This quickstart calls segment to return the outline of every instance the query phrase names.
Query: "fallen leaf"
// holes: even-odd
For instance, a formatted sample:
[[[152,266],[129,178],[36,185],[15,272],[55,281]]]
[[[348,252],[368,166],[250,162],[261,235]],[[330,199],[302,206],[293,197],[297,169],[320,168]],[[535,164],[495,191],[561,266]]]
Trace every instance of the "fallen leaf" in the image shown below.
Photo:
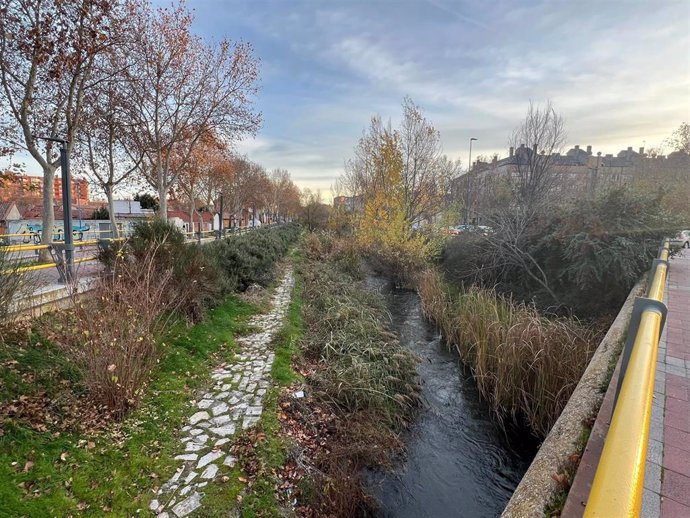
[[[27,461],[24,466],[23,471],[24,472],[26,473],[27,472],[33,467],[34,463],[33,461]]]

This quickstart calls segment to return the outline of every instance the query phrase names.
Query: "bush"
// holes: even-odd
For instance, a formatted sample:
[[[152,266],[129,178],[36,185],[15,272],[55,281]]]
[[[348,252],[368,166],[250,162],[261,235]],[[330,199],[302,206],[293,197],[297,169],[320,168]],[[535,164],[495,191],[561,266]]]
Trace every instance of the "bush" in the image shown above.
[[[205,246],[221,274],[223,289],[227,291],[242,291],[250,285],[255,283],[266,285],[273,279],[273,264],[286,253],[291,243],[295,242],[301,231],[298,224],[288,224],[275,227],[259,228],[247,234],[213,242]]]
[[[257,229],[244,235],[234,236],[202,245],[186,242],[183,234],[175,225],[157,220],[136,224],[132,236],[120,246],[112,246],[101,250],[99,257],[111,272],[122,264],[136,264],[148,256],[151,250],[155,250],[153,260],[161,272],[172,271],[173,281],[168,287],[168,298],[177,301],[177,309],[193,322],[200,320],[207,309],[215,305],[225,294],[246,289],[250,285],[256,283],[265,285],[272,280],[274,263],[287,252],[289,245],[295,241],[300,233],[300,225],[292,224]]]
[[[160,356],[157,340],[167,329],[171,313],[183,302],[170,296],[171,290],[176,281],[172,268],[161,269],[159,262],[160,251],[154,247],[135,261],[123,260],[118,264],[114,273],[103,277],[93,291],[87,303],[82,299],[75,299],[73,310],[56,313],[56,323],[51,321],[43,331],[72,361],[79,370],[92,398],[117,417],[122,417],[135,406],[143,394],[148,379]]]
[[[588,318],[616,312],[634,285],[649,268],[662,239],[676,232],[676,218],[665,210],[654,196],[637,193],[624,187],[607,191],[590,200],[576,200],[562,207],[551,207],[545,212],[531,216],[529,226],[521,225],[516,215],[508,213],[497,219],[494,225],[496,232],[488,236],[463,235],[447,240],[441,263],[448,280],[458,285],[475,283],[510,295],[520,300],[533,302],[542,309],[576,314]]]
[[[489,403],[499,420],[525,421],[536,436],[544,437],[560,414],[580,379],[597,345],[599,336],[594,328],[584,325],[575,318],[547,318],[540,316],[534,307],[515,302],[492,291],[475,287],[459,292],[452,291],[437,271],[429,270],[419,276],[419,290],[425,314],[437,323],[447,341],[456,347],[463,362],[471,367],[481,394]]]
[[[155,264],[154,275],[157,270],[164,276],[170,271],[174,281],[167,284],[167,298],[176,301],[176,307],[185,317],[194,322],[201,320],[206,309],[212,306],[221,292],[221,282],[215,256],[207,251],[204,246],[186,242],[183,233],[173,224],[157,220],[149,222],[140,222],[135,225],[132,236],[120,246],[113,246],[101,251],[99,257],[111,271],[118,273],[118,267],[135,268],[137,264],[150,260]]]
[[[18,269],[21,263],[13,259],[10,253],[6,252],[1,244],[0,247],[0,323],[8,318],[12,309],[13,304],[17,298],[28,293],[30,288],[22,273]]]

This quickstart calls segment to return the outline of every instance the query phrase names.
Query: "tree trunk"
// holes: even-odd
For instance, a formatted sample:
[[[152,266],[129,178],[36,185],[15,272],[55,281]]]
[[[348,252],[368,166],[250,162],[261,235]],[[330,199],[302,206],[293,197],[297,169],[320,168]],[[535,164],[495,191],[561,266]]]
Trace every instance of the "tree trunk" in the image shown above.
[[[188,215],[189,215],[190,227],[189,231],[190,230],[191,234],[190,235],[190,239],[194,238],[195,227],[194,222],[194,207],[193,203],[190,203],[190,207]]]
[[[42,226],[41,245],[48,245],[52,243],[54,234],[53,229],[55,223],[54,206],[53,202],[54,198],[54,178],[57,167],[52,165],[43,166],[43,205]],[[46,262],[50,261],[50,254],[48,250],[41,250],[39,256],[40,262]]]
[[[165,222],[169,221],[168,220],[167,213],[167,186],[162,169],[159,164],[158,167],[157,189],[159,197],[159,219]]]
[[[159,183],[158,191],[159,199],[159,212],[158,217],[163,221],[167,222],[168,218],[167,217],[167,190]]]
[[[116,223],[115,216],[114,203],[113,190],[114,190],[112,185],[106,185],[105,190],[108,203],[108,208],[109,216],[111,227],[111,238],[119,238],[119,231]]]

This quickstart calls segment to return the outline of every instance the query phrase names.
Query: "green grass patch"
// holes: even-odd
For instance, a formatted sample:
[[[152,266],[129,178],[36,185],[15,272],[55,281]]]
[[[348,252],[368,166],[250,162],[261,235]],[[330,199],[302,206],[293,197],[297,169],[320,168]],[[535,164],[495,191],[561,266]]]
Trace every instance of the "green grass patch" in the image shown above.
[[[79,516],[132,516],[140,512],[145,516],[155,488],[171,477],[178,463],[172,458],[180,452],[179,432],[191,410],[189,402],[201,388],[210,385],[211,367],[222,361],[232,362],[235,349],[233,335],[245,331],[247,318],[258,311],[256,307],[231,296],[221,305],[208,313],[206,320],[190,328],[181,323],[161,342],[164,352],[141,406],[122,423],[109,426],[106,431],[89,436],[73,432],[37,431],[11,419],[3,422],[0,440],[0,516],[52,517]],[[4,362],[15,362],[11,374],[2,369],[0,396],[6,401],[39,391],[58,396],[67,384],[78,386],[78,380],[62,354],[38,335],[29,334],[27,340],[19,345],[6,339],[0,346],[0,359]],[[225,484],[225,494],[233,488]]]

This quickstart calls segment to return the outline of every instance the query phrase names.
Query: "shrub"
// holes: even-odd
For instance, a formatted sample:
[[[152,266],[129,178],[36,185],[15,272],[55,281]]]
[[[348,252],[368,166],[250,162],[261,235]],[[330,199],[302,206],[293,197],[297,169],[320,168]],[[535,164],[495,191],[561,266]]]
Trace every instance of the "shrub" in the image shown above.
[[[247,234],[231,237],[227,239],[216,241],[206,245],[209,255],[214,258],[214,262],[221,273],[224,291],[242,291],[252,284],[257,283],[265,285],[273,279],[273,264],[286,253],[291,243],[295,241],[301,232],[298,224],[288,224],[275,227],[259,228]]]
[[[544,437],[558,417],[580,379],[596,347],[599,335],[594,328],[583,324],[575,318],[546,318],[540,315],[534,307],[515,302],[490,290],[473,287],[465,291],[452,291],[438,272],[429,269],[419,277],[419,290],[425,314],[437,323],[447,341],[456,347],[463,362],[471,367],[481,394],[489,403],[499,420],[525,421],[536,436]]]
[[[79,370],[92,398],[117,417],[122,417],[135,406],[142,395],[151,372],[159,359],[160,351],[156,341],[168,327],[170,315],[183,302],[170,297],[171,288],[176,281],[172,268],[162,269],[159,264],[160,250],[154,247],[135,261],[122,259],[117,265],[114,273],[101,278],[88,301],[75,298],[73,310],[56,313],[56,323],[52,322],[43,331],[72,361]]]
[[[109,269],[115,268],[115,273],[124,266],[134,268],[137,264],[150,260],[156,265],[153,274],[160,271],[163,276],[170,272],[174,281],[166,284],[166,296],[171,300],[175,300],[177,309],[190,321],[199,321],[203,316],[205,310],[212,305],[221,292],[221,282],[215,256],[196,243],[187,243],[182,232],[173,224],[157,220],[142,222],[136,224],[132,235],[121,247],[115,246],[102,250],[99,256]]]
[[[442,256],[442,267],[449,281],[458,284],[476,283],[487,288],[495,288],[520,300],[534,302],[539,308],[573,313],[583,317],[595,317],[618,309],[635,283],[649,268],[663,237],[674,234],[676,230],[676,219],[661,206],[655,196],[637,193],[624,187],[603,192],[593,199],[573,201],[562,207],[551,207],[546,211],[529,217],[530,224],[524,227],[517,214],[507,213],[497,219],[494,226],[496,232],[488,236],[461,236],[447,240]]]
[[[30,288],[23,275],[19,270],[20,263],[13,258],[11,254],[5,251],[2,245],[0,245],[0,323],[9,317],[13,304],[17,298],[28,293]]]

